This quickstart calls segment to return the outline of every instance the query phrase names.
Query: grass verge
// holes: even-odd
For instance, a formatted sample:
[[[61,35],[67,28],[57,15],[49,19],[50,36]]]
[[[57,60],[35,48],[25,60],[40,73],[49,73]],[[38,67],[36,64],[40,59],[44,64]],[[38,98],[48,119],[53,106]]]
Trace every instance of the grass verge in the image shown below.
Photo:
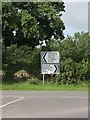
[[[25,83],[16,83],[12,84],[4,84],[0,85],[0,89],[5,90],[35,90],[39,91],[43,90],[48,91],[65,91],[63,90],[72,91],[72,90],[75,91],[73,90],[82,91],[87,91],[88,89],[88,84],[84,84],[72,85],[67,85],[61,84],[63,85],[51,84],[43,84],[45,85],[41,84],[37,85]]]

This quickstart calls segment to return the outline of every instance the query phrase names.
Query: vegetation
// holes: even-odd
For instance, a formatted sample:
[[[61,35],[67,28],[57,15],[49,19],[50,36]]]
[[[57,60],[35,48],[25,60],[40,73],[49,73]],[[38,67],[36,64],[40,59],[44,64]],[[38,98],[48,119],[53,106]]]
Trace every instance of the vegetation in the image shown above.
[[[64,24],[61,18],[62,14],[61,12],[64,11],[64,7],[65,7],[63,2],[12,2],[6,3],[8,2],[3,2],[2,5],[2,29],[4,45],[7,46],[11,46],[12,44],[16,44],[19,46],[28,44],[27,45],[31,47],[32,47],[32,51],[37,45],[42,45],[43,43],[43,39],[46,43],[47,45],[51,40],[52,36],[55,38],[62,39],[64,38],[63,31],[65,28]]]
[[[88,66],[89,62],[88,55],[89,57],[88,46],[88,40],[89,34],[87,33],[81,32],[83,33],[76,33],[73,37],[69,36],[63,41],[59,41],[57,44],[53,45],[51,44],[50,48],[52,51],[57,50],[60,52],[60,57],[61,55],[60,62],[60,74],[58,75],[46,75],[46,77],[45,79],[54,83],[55,83],[57,80],[59,84],[71,84],[84,83],[89,81],[89,70]],[[26,74],[28,75],[29,72],[29,76],[28,77],[27,75],[27,80],[23,75],[21,79],[17,77],[19,83],[19,80],[24,82],[28,81],[28,79],[34,78],[34,80],[37,76],[37,81],[38,83],[38,79],[42,80],[42,77],[40,73],[41,71],[40,64],[40,52],[43,50],[40,48],[34,49],[32,52],[30,48],[31,47],[25,46],[18,47],[17,45],[13,45],[9,47],[6,48],[8,49],[3,49],[3,71],[5,72],[6,76],[4,76],[4,80],[3,81],[7,80],[8,77],[15,80],[13,80],[11,81],[17,82],[16,77],[15,79],[15,74],[19,71],[19,74],[22,74],[22,70],[26,71],[25,75]],[[10,79],[9,81],[5,81],[7,82],[11,82]]]
[[[76,91],[87,91],[88,89],[88,84],[84,84],[74,85],[68,85],[62,84],[64,85],[51,84],[47,83],[49,84],[43,84],[45,85],[41,84],[35,85],[35,84],[21,83],[23,84],[19,83],[14,83],[16,84],[3,84],[2,87],[0,85],[0,89],[7,90],[36,90],[40,91],[38,90],[42,91],[40,90],[44,91],[42,90],[47,91],[62,91],[62,90],[66,91],[64,90],[69,91],[73,91],[71,90]]]
[[[90,74],[90,64],[89,40],[90,38],[89,33],[84,32],[80,32],[76,33],[72,36],[68,36],[64,39],[63,31],[65,28],[64,24],[61,18],[62,13],[64,10],[64,3],[62,2],[56,3],[58,2],[46,2],[44,3],[28,2],[23,3],[13,2],[8,3],[4,2],[2,5],[2,17],[3,21],[2,26],[3,33],[2,46],[3,49],[2,54],[2,63],[3,61],[2,71],[0,75],[3,77],[3,81],[2,81],[4,85],[3,88],[9,89],[16,89],[14,88],[21,89],[17,87],[15,87],[22,83],[21,88],[23,87],[27,89],[25,86],[29,85],[31,90],[34,83],[34,87],[37,86],[41,87],[40,86],[42,82],[41,69],[40,55],[41,51],[58,51],[60,54],[60,74],[58,75],[45,75],[45,81],[48,85],[48,83],[53,84],[57,84],[58,88],[56,86],[56,89],[60,89],[60,84],[75,86],[78,84],[86,84],[89,82]],[[47,43],[43,47],[43,42]],[[45,88],[41,88],[42,90]],[[14,86],[10,85],[13,84]]]

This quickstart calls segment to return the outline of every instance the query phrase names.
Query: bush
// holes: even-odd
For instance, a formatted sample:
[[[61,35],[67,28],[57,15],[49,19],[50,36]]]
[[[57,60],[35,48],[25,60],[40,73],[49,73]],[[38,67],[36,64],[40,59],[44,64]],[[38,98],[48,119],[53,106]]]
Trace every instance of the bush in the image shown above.
[[[41,81],[37,78],[29,78],[27,82],[28,83],[37,85],[41,83]]]
[[[28,77],[29,78],[30,77],[29,73],[25,70],[21,70],[17,71],[14,75],[14,78],[19,81],[19,80],[22,81],[26,81]]]
[[[65,60],[62,60],[60,66],[61,68],[59,77],[58,75],[59,79],[59,83],[68,84],[76,84],[81,82],[85,82],[86,81],[87,83],[86,78],[86,77],[88,69],[88,62],[83,59],[82,62],[78,63],[77,63],[70,58],[69,58]]]
[[[16,72],[22,69],[30,73],[31,74],[33,74],[35,76],[39,76],[40,70],[40,50],[38,49],[39,50],[35,49],[33,52],[30,47],[26,46],[26,45],[18,47],[17,45],[13,45],[9,47],[8,47],[4,50],[3,51],[3,69],[7,71],[6,73],[6,77],[10,77],[12,78]]]
[[[87,43],[88,39],[89,38],[88,33],[83,33],[76,33],[73,37],[69,36],[64,40],[62,41],[56,40],[51,41],[49,48],[50,51],[54,51],[55,50],[59,51],[61,57],[60,64],[60,74],[58,75],[45,75],[45,78],[46,82],[57,83],[57,82],[60,84],[75,84],[83,82],[88,82],[89,78],[90,68],[90,60],[88,59],[89,53],[87,49],[88,49]],[[41,79],[41,69],[40,56],[41,48],[35,48],[32,52],[32,48],[28,47],[27,45],[19,46],[19,47],[16,45],[11,45],[11,46],[4,49],[3,47],[3,68],[3,69],[5,72],[5,74],[6,80],[11,79],[12,79],[15,74],[17,71],[21,72],[20,70],[24,70],[23,72],[26,72],[30,74],[29,81],[30,82],[36,84],[40,82],[40,81],[36,79]],[[23,80],[21,76],[17,81],[27,81],[27,79],[26,77],[22,77],[24,78]],[[41,49],[44,50],[49,50],[45,48],[49,47],[47,46],[43,46],[45,47]]]
[[[4,77],[5,76],[5,72],[2,70],[0,70],[0,77]]]

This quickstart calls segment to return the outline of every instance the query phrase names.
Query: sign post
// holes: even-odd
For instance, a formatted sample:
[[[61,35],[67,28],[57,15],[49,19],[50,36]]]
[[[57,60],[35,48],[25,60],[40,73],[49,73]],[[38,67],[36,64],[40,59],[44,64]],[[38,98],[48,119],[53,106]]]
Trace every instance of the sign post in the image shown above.
[[[43,85],[44,83],[44,73],[43,75]]]
[[[60,58],[59,53],[58,51],[44,51],[42,52],[41,53],[41,73],[43,76],[43,85],[44,83],[44,78],[45,76],[43,75],[48,74],[59,74],[60,72],[59,66],[59,62]]]

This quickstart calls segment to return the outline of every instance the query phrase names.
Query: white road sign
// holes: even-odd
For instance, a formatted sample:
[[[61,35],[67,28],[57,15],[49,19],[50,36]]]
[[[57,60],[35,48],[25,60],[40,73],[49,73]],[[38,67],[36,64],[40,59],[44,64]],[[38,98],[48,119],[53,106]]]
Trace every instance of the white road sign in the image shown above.
[[[59,56],[59,52],[55,51],[51,52],[41,52],[41,58],[42,58],[41,62],[44,63],[59,63],[59,58],[60,60]]]
[[[42,64],[42,71],[41,69],[42,73],[40,74],[59,74],[60,73],[59,68],[60,67],[56,64]]]
[[[60,57],[59,56],[59,52],[55,51],[44,51],[46,52],[41,52],[41,74],[59,74],[60,72],[59,65],[59,61]]]

